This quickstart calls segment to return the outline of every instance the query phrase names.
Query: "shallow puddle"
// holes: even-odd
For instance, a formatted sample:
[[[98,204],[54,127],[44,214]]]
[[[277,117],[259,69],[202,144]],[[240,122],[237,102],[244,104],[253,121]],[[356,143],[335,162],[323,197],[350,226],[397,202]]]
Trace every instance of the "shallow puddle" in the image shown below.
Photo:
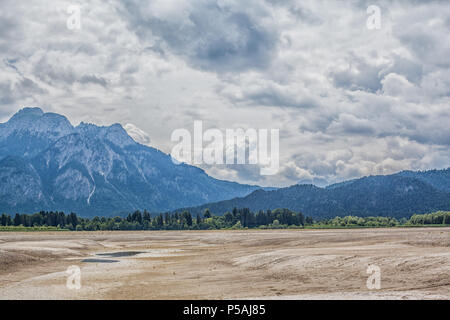
[[[85,259],[80,262],[89,263],[114,263],[119,262],[118,260],[102,259]]]

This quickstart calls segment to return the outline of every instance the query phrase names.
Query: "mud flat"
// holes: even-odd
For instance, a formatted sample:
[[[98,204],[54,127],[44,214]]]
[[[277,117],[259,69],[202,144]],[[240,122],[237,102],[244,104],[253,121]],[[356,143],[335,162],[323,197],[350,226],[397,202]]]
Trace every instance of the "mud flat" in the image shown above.
[[[251,231],[234,231],[114,232],[0,233],[0,299],[251,299],[255,298],[266,299],[450,299],[450,228],[413,228],[405,229],[311,230]],[[377,265],[381,271],[381,289],[372,291],[366,287],[368,265]],[[66,287],[68,276],[66,271],[69,266],[78,266],[81,271],[81,288],[77,290]]]

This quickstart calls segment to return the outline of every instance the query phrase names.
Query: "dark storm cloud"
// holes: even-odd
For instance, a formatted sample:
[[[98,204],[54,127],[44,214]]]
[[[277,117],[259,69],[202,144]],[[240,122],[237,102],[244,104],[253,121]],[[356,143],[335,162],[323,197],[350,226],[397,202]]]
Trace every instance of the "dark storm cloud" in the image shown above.
[[[34,74],[42,81],[48,84],[61,86],[61,84],[73,84],[76,80],[76,73],[70,65],[54,63],[45,57],[42,57],[34,66]]]
[[[11,87],[11,83],[9,82],[0,82],[0,104],[5,105],[11,104],[15,101],[13,91]]]
[[[201,69],[225,72],[230,71],[242,71],[254,68],[266,68],[269,64],[276,48],[277,38],[277,32],[258,20],[262,17],[249,14],[237,7],[221,5],[219,1],[192,1],[192,8],[186,15],[187,21],[163,16],[149,10],[143,12],[140,1],[128,1],[125,5],[130,26],[145,42],[155,36],[164,41],[173,53],[187,58],[190,64]],[[265,14],[262,9],[260,14]]]
[[[91,83],[100,85],[104,87],[108,86],[107,85],[107,81],[102,77],[94,75],[84,75],[80,78],[79,82],[82,83]]]
[[[13,104],[22,99],[26,97],[33,97],[37,95],[46,93],[47,91],[43,89],[37,84],[33,81],[25,77],[21,77],[18,81],[12,82],[8,80],[0,83],[0,105],[9,105]]]
[[[323,20],[320,15],[307,8],[303,6],[301,2],[293,0],[266,0],[266,2],[278,7],[286,8],[290,14],[294,16],[299,22],[314,25],[322,24]]]
[[[374,93],[381,89],[381,82],[380,73],[381,69],[379,66],[375,66],[368,63],[361,58],[353,56],[348,59],[349,67],[345,70],[333,72],[332,71],[331,75],[334,85],[339,88],[343,88],[354,91],[357,90],[361,90],[368,91]]]
[[[80,54],[78,53],[84,54],[87,56],[95,56],[99,53],[96,48],[94,43],[82,42],[75,41],[69,37],[68,38],[64,38],[57,41],[50,42],[48,45],[48,51],[52,51],[67,52],[74,54]]]
[[[333,116],[321,114],[319,113],[313,113],[312,115],[308,115],[308,117],[303,121],[302,122],[299,127],[299,132],[306,132],[304,131],[313,132],[325,132],[326,130],[330,125],[333,121]]]
[[[242,102],[250,105],[286,108],[290,108],[307,109],[319,107],[320,105],[317,99],[304,93],[302,90],[294,91],[296,90],[290,90],[277,85],[272,84],[270,85],[263,86],[255,90],[243,90],[241,98],[231,98],[235,103]]]
[[[63,84],[67,85],[71,85],[77,82],[83,84],[95,84],[99,85],[103,87],[107,87],[108,81],[104,77],[93,74],[80,74],[73,68],[69,65],[65,65],[57,64],[51,62],[45,57],[44,57],[38,61],[34,68],[34,72],[39,79],[44,82],[48,84],[60,86]]]
[[[30,79],[23,77],[16,85],[15,89],[19,92],[16,94],[19,96],[32,96],[38,94],[43,94],[47,92],[47,91],[43,89],[36,83]]]
[[[360,57],[352,56],[348,59],[348,67],[346,70],[334,71],[329,74],[333,80],[334,85],[338,88],[344,88],[352,91],[361,90],[373,93],[375,93],[382,88],[382,82],[383,78],[391,73],[395,73],[403,76],[409,81],[419,85],[424,74],[423,68],[423,64],[417,61],[394,55],[389,62],[377,65],[374,65]]]
[[[357,135],[374,135],[376,131],[373,125],[369,120],[365,119],[361,119],[349,114],[341,114],[338,119],[331,124],[328,128],[328,132],[332,134],[336,134],[336,133],[340,134]]]
[[[317,101],[312,98],[308,97],[308,98],[297,97],[290,95],[284,94],[280,92],[276,91],[268,91],[264,92],[260,92],[255,94],[250,94],[247,98],[253,102],[256,105],[282,107],[290,107],[303,109],[306,108],[313,108],[319,105]]]
[[[298,5],[293,6],[289,8],[290,13],[297,17],[300,21],[309,24],[315,25],[322,24],[323,20],[317,15],[310,10],[306,8],[304,8]]]
[[[20,25],[16,18],[14,14],[8,13],[8,10],[3,10],[3,8],[0,12],[0,47],[8,44],[7,42],[18,38],[21,34]]]

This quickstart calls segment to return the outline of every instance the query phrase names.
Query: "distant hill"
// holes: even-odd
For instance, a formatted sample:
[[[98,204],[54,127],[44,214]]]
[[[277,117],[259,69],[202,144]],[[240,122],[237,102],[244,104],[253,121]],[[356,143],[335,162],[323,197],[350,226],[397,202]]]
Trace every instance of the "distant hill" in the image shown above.
[[[217,214],[222,214],[235,208],[248,208],[254,211],[281,208],[285,208],[301,212],[306,215],[318,218],[329,218],[337,216],[355,215],[360,216],[389,216],[398,218],[410,216],[415,213],[425,213],[440,210],[450,210],[450,169],[419,172],[406,171],[391,175],[383,176],[371,176],[348,181],[322,188],[311,185],[297,185],[272,191],[257,190],[247,196],[200,206],[188,209],[193,213],[201,213],[207,208]]]
[[[77,213],[84,216],[109,215],[146,209],[155,212],[170,210],[184,206],[192,206],[247,195],[260,187],[213,179],[199,168],[185,164],[177,165],[173,163],[170,156],[158,150],[135,142],[119,124],[103,127],[83,123],[76,127],[72,126],[66,117],[53,113],[44,113],[40,108],[25,108],[14,115],[8,122],[0,124],[0,213],[31,213],[42,210],[57,210]]]
[[[412,171],[404,171],[397,174],[400,176],[409,177],[417,179],[426,183],[434,187],[439,190],[450,192],[450,168],[445,170],[438,170],[420,171],[416,172]]]

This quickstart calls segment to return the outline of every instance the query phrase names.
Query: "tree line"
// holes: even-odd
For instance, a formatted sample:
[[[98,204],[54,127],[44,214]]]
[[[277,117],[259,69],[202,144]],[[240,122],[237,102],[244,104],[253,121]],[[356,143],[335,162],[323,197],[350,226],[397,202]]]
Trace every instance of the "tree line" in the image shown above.
[[[187,210],[180,212],[171,213],[167,212],[158,214],[152,216],[146,209],[142,212],[138,210],[129,214],[125,217],[103,217],[85,218],[77,216],[75,213],[66,214],[62,212],[47,212],[43,211],[31,215],[25,214],[17,214],[13,217],[6,214],[2,214],[1,219],[1,226],[12,226],[35,227],[43,226],[56,227],[63,229],[74,230],[85,230],[89,231],[102,230],[201,230],[236,228],[255,228],[263,226],[272,226],[276,227],[289,226],[303,227],[307,221],[312,223],[312,219],[308,217],[305,218],[302,213],[294,212],[287,209],[281,209],[262,211],[262,210],[255,214],[247,208],[239,209],[235,208],[231,211],[221,216],[212,214],[207,208],[202,215],[198,214],[194,216]]]
[[[4,227],[12,226],[19,227],[49,227],[62,229],[82,231],[113,230],[208,230],[254,228],[266,229],[289,228],[320,227],[392,227],[404,225],[443,225],[450,224],[450,212],[438,212],[420,215],[413,215],[409,220],[404,218],[399,220],[389,217],[360,217],[354,216],[338,217],[316,221],[310,217],[305,217],[302,213],[292,211],[288,209],[262,210],[255,213],[246,208],[239,209],[234,208],[231,212],[227,212],[223,215],[213,215],[208,208],[200,215],[192,216],[190,212],[186,210],[181,212],[169,213],[162,213],[152,216],[146,209],[142,212],[138,210],[123,217],[105,217],[83,218],[74,213],[66,214],[62,212],[49,212],[43,211],[33,214],[17,214],[13,217],[6,214],[1,214],[0,225]]]

